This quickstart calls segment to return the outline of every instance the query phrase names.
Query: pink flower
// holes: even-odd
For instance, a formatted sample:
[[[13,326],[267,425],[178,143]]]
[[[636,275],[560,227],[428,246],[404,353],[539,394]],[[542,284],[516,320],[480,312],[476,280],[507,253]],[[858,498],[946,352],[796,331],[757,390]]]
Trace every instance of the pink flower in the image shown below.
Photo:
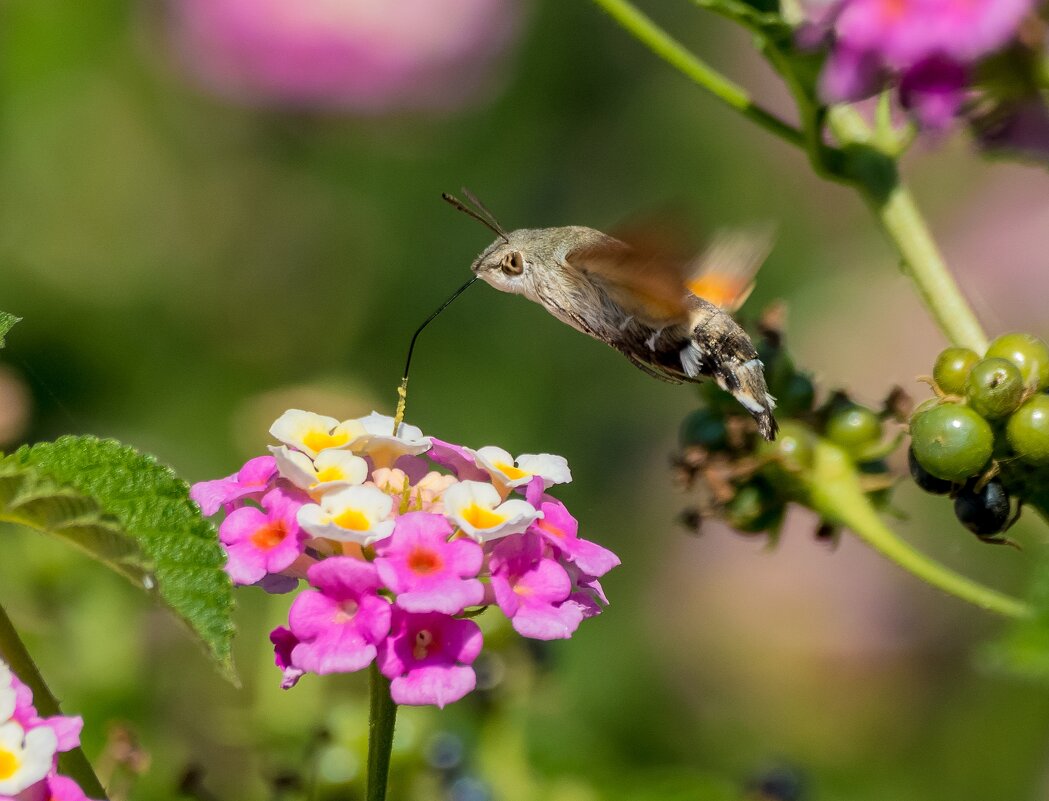
[[[443,441],[431,437],[431,449],[427,455],[435,462],[451,469],[459,480],[484,481],[490,481],[489,473],[476,464],[476,453],[472,449]]]
[[[291,566],[304,551],[304,541],[308,538],[297,523],[297,513],[304,504],[303,496],[278,487],[265,495],[261,500],[262,510],[245,506],[231,512],[219,527],[219,536],[226,548],[228,559],[226,571],[236,584],[252,584],[261,580],[268,574],[277,573]]]
[[[498,606],[512,621],[513,629],[523,636],[544,640],[569,638],[583,619],[583,611],[579,604],[568,599],[573,589],[570,575],[556,560],[543,555],[543,547],[540,539],[535,533],[506,538],[494,548],[490,558],[492,586]]]
[[[543,541],[570,562],[574,563],[582,573],[592,577],[599,577],[620,564],[619,558],[612,552],[595,543],[579,538],[577,534],[578,523],[561,502],[553,499],[542,503],[539,507],[544,516],[533,523],[529,531],[539,535]]]
[[[934,131],[946,130],[957,116],[965,98],[969,75],[965,67],[955,62],[941,58],[931,58],[922,61],[910,68],[901,76],[899,91],[901,104],[913,113],[922,128]]]
[[[394,607],[390,635],[380,647],[378,664],[382,673],[391,680],[391,695],[395,703],[409,705],[435,704],[440,707],[458,700],[474,689],[477,677],[470,665],[481,651],[483,641],[479,627],[471,620],[461,620],[438,613],[410,613]]]
[[[879,92],[892,79],[899,79],[902,105],[912,110],[922,127],[943,129],[958,115],[970,77],[969,66],[1004,47],[1015,37],[1021,22],[1035,7],[1035,0],[839,0],[830,10],[820,9],[818,17],[799,29],[799,43],[812,45],[817,38],[813,30],[824,29],[833,41],[832,50],[820,78],[820,94],[829,103],[858,101]]]
[[[195,483],[191,488],[190,497],[200,506],[204,516],[212,516],[224,505],[229,512],[237,501],[261,498],[270,487],[270,482],[277,474],[276,460],[271,456],[260,456],[249,460],[238,472],[225,478]]]
[[[46,779],[46,793],[42,798],[47,801],[90,801],[83,791],[75,781],[65,776],[59,775],[52,775]]]
[[[276,666],[282,670],[283,676],[281,684],[282,689],[288,689],[296,684],[305,671],[292,663],[292,651],[299,643],[298,638],[288,629],[284,627],[278,627],[271,632],[270,639],[274,646],[275,660]]]
[[[511,39],[517,26],[518,5],[510,0],[293,0],[178,0],[170,4],[176,35],[185,62],[208,86],[234,98],[259,103],[379,112],[409,108],[441,108],[460,105],[484,85],[492,64]]]
[[[460,613],[465,607],[480,604],[484,596],[484,587],[476,577],[483,564],[483,552],[477,543],[467,539],[448,541],[453,532],[451,525],[440,515],[423,512],[413,512],[400,517],[392,536],[377,546],[377,557],[374,563],[384,584],[397,595],[395,604],[408,612],[439,612],[450,615]]]
[[[292,634],[300,642],[292,647],[290,664],[305,671],[321,674],[357,671],[368,665],[376,657],[376,644],[383,640],[390,628],[390,603],[376,594],[381,585],[374,565],[354,558],[332,557],[312,566],[307,573],[310,584],[318,589],[304,591],[294,601],[289,612],[289,627]]]

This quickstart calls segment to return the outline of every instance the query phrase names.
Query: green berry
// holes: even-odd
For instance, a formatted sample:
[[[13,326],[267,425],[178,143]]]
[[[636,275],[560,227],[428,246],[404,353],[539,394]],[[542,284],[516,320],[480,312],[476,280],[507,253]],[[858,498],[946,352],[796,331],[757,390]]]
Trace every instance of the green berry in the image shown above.
[[[966,382],[972,369],[979,360],[979,356],[971,350],[961,347],[949,347],[939,354],[934,367],[933,377],[937,386],[944,394],[961,395],[965,393]]]
[[[979,415],[992,420],[1007,417],[1019,406],[1024,390],[1024,381],[1019,368],[1012,362],[1000,357],[989,357],[977,363],[970,372],[966,387],[966,394],[970,405]]]
[[[983,470],[992,455],[994,439],[993,432],[987,421],[969,407],[952,403],[944,403],[911,418],[912,447],[917,461],[924,469],[937,478],[960,483]]]
[[[857,404],[849,404],[837,408],[828,419],[824,433],[827,438],[841,447],[854,456],[867,444],[881,439],[883,429],[881,420],[873,411]]]
[[[1031,464],[1042,465],[1049,464],[1049,395],[1036,394],[1018,408],[1009,419],[1006,426],[1007,439],[1014,452],[1022,459]]]
[[[814,444],[814,436],[810,430],[802,424],[787,420],[781,424],[779,433],[775,441],[769,442],[762,440],[758,441],[758,453],[762,455],[772,455],[777,463],[789,472],[795,473],[812,465]]]
[[[1024,385],[1040,390],[1049,388],[1049,348],[1041,339],[1025,333],[1008,333],[996,338],[989,347],[984,357],[1000,357],[1008,360],[1019,368]]]
[[[717,450],[725,447],[727,440],[727,431],[724,419],[720,414],[706,409],[698,409],[689,414],[683,421],[679,433],[680,441],[683,446],[699,445],[708,450]]]
[[[949,493],[954,486],[951,482],[936,477],[932,475],[919,464],[915,456],[913,448],[908,450],[908,463],[911,476],[917,485],[922,489],[929,493],[941,495]]]
[[[725,521],[739,532],[755,533],[767,530],[777,525],[784,511],[784,505],[770,485],[760,481],[754,481],[740,488],[725,509]]]

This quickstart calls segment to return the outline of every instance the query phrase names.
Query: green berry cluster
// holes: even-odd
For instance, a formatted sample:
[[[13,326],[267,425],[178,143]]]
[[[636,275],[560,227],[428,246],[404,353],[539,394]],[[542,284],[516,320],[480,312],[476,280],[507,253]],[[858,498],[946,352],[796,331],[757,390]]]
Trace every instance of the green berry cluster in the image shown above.
[[[837,392],[819,403],[812,376],[798,369],[782,344],[782,335],[775,329],[762,327],[763,338],[758,346],[770,392],[777,400],[776,415],[781,427],[775,442],[767,442],[759,436],[752,419],[731,397],[712,383],[699,385],[700,406],[685,418],[680,429],[681,450],[676,461],[685,486],[699,489],[699,504],[684,515],[689,525],[697,525],[706,516],[720,517],[739,532],[777,536],[788,504],[804,500],[795,477],[812,466],[814,448],[819,437],[831,441],[849,455],[863,475],[864,488],[875,501],[884,502],[893,481],[884,459],[899,444],[899,437],[886,439],[885,422],[890,416],[902,420],[891,402],[880,412],[852,401],[845,393]],[[822,525],[817,533],[827,537],[835,533],[832,527]]]
[[[1016,496],[1022,504],[1025,494],[1044,482],[1043,468],[1049,468],[1049,350],[1044,341],[1025,333],[1009,333],[995,339],[982,357],[967,348],[949,347],[939,355],[930,381],[936,396],[917,407],[910,420],[911,446],[909,457],[911,475],[920,487],[934,494],[950,494],[954,499],[956,517],[971,531],[988,542],[1007,542],[1000,534],[1015,520],[1011,500]]]

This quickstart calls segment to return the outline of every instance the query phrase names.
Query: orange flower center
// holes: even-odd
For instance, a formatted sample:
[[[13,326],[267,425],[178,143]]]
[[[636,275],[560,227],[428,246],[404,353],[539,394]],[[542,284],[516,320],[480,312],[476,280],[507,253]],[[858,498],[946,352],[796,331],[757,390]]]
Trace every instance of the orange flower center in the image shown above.
[[[544,519],[537,520],[537,526],[546,532],[556,537],[563,539],[567,537],[567,533],[560,528]]]
[[[407,563],[410,569],[415,573],[424,575],[433,573],[439,571],[443,566],[443,562],[437,552],[432,549],[419,547],[412,550],[408,557]]]
[[[253,545],[262,550],[268,550],[273,548],[283,542],[287,534],[287,532],[283,521],[272,521],[262,526],[253,533],[250,538]]]

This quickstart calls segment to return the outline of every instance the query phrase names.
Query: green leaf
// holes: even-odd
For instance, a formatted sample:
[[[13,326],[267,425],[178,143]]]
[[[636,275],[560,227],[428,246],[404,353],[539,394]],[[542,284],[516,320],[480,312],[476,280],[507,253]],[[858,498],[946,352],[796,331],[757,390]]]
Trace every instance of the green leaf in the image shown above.
[[[59,486],[31,468],[6,460],[0,463],[0,523],[21,526],[52,535],[80,549],[128,578],[142,588],[149,588],[155,585],[150,561],[133,538],[127,535],[115,519],[105,514],[94,500],[79,493],[70,487]]]
[[[21,318],[19,318],[7,312],[0,311],[0,350],[5,346],[5,336],[15,324],[19,322]]]
[[[194,631],[229,678],[233,678],[231,644],[233,633],[231,584],[222,567],[225,559],[212,524],[201,516],[200,510],[189,498],[187,484],[153,458],[115,441],[86,436],[65,436],[52,443],[42,443],[21,449],[4,460],[22,468],[27,467],[56,483],[70,488],[96,502],[101,510],[115,518],[152,561],[158,595]]]

